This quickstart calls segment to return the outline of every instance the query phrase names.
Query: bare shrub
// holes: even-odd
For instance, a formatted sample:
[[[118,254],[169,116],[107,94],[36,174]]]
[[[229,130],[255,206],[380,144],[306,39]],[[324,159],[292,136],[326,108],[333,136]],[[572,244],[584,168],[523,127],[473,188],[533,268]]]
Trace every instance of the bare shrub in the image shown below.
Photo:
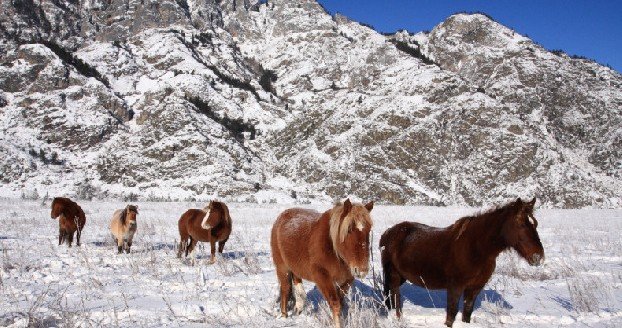
[[[566,281],[571,301],[574,309],[578,312],[586,312],[597,313],[602,306],[606,306],[610,296],[602,280],[596,276],[586,275],[578,275],[574,277],[566,279]]]

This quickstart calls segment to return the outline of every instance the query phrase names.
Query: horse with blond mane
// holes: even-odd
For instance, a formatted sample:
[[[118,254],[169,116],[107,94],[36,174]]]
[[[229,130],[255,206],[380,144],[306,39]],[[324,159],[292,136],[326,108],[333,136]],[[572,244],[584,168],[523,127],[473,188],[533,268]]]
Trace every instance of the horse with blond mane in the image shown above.
[[[211,256],[210,263],[215,263],[215,246],[218,241],[218,252],[222,253],[226,242],[227,242],[232,230],[232,222],[227,205],[225,203],[217,201],[212,201],[203,209],[190,209],[185,212],[178,221],[178,225],[180,236],[180,242],[177,257],[181,257],[181,254],[185,252],[186,257],[191,253],[192,263],[194,266],[196,256],[195,251],[195,247],[198,241],[209,242],[211,249]]]
[[[513,249],[531,265],[540,265],[544,260],[544,251],[537,232],[538,223],[533,214],[535,198],[529,202],[523,202],[519,197],[516,201],[480,214],[462,218],[446,228],[437,228],[414,222],[402,222],[386,230],[380,238],[381,258],[384,275],[384,291],[387,307],[396,309],[397,317],[401,316],[400,286],[407,280],[416,285],[429,289],[447,289],[446,325],[451,328],[457,315],[459,298],[464,295],[462,322],[470,322],[475,299],[490,278],[495,269],[497,256],[506,249]]]
[[[121,254],[125,250],[129,255],[132,244],[133,238],[137,230],[137,224],[136,220],[138,212],[136,205],[128,205],[123,209],[117,209],[114,213],[110,225],[111,232],[116,243],[118,254]]]
[[[286,210],[277,217],[271,232],[271,251],[280,287],[280,308],[282,317],[287,317],[287,304],[294,285],[295,313],[299,314],[303,310],[305,296],[302,284],[302,279],[314,282],[330,306],[335,326],[341,327],[340,314],[345,295],[356,277],[361,278],[365,277],[369,269],[369,237],[373,222],[369,214],[373,207],[373,202],[366,204],[352,204],[348,198],[343,204],[338,204],[322,214],[313,210],[295,208]]]
[[[77,230],[77,246],[80,246],[81,232],[85,224],[86,220],[85,214],[81,207],[76,203],[68,198],[58,197],[52,201],[51,208],[51,218],[54,219],[59,218],[59,247],[65,240],[70,248],[71,246],[74,234]]]

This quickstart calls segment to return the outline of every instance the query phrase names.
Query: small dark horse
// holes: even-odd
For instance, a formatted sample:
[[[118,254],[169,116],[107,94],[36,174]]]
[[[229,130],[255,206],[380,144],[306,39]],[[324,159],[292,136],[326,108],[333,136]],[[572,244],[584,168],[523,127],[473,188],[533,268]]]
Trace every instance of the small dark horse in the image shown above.
[[[54,219],[59,218],[59,245],[61,245],[65,240],[70,248],[73,240],[73,235],[77,230],[77,246],[80,246],[81,232],[85,224],[86,220],[84,212],[79,205],[68,198],[56,197],[51,204],[51,218]]]
[[[497,256],[503,251],[511,248],[515,250],[531,265],[540,265],[544,260],[544,251],[536,229],[538,224],[533,214],[535,198],[529,202],[524,202],[519,198],[514,202],[478,215],[462,218],[446,228],[437,228],[414,222],[402,222],[385,231],[380,240],[381,258],[384,274],[384,291],[387,307],[396,309],[397,317],[401,316],[400,286],[407,280],[412,283],[428,289],[447,289],[446,325],[451,328],[458,310],[459,298],[464,294],[464,303],[462,321],[469,323],[475,299],[490,278],[495,268]]]
[[[178,225],[180,236],[180,243],[177,256],[180,257],[184,251],[186,258],[190,253],[192,257],[192,264],[195,265],[195,247],[198,241],[209,242],[211,247],[211,256],[210,263],[215,263],[215,245],[218,241],[218,252],[222,254],[224,246],[228,239],[232,230],[232,222],[227,205],[225,203],[216,201],[210,201],[209,205],[202,210],[198,209],[190,209],[185,212],[178,221]]]

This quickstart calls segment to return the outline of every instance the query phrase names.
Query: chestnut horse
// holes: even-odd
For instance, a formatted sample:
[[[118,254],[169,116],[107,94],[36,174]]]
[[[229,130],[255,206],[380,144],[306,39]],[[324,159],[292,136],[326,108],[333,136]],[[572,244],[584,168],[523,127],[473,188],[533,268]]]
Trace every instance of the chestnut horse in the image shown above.
[[[511,248],[515,250],[531,265],[540,265],[544,260],[544,251],[536,229],[538,224],[533,213],[535,201],[523,202],[519,197],[516,201],[477,215],[462,218],[446,228],[437,228],[414,222],[402,222],[385,231],[380,239],[381,257],[384,274],[384,291],[387,307],[396,309],[397,316],[401,316],[400,286],[407,280],[414,284],[429,289],[447,289],[446,325],[451,328],[458,310],[459,298],[464,295],[462,322],[470,322],[475,299],[490,278],[495,268],[497,256],[503,251]]]
[[[282,317],[287,317],[287,304],[294,284],[295,314],[302,312],[305,297],[302,285],[302,279],[314,282],[328,303],[332,311],[335,326],[340,327],[340,314],[345,295],[353,282],[355,276],[359,278],[365,277],[369,269],[369,236],[372,225],[372,220],[369,214],[373,207],[373,201],[365,205],[351,203],[349,199],[342,204],[338,204],[328,211],[321,213],[312,210],[296,208],[286,210],[279,215],[273,226],[271,234],[271,251],[280,287],[280,308]]]
[[[209,242],[211,247],[211,256],[210,263],[215,263],[215,245],[218,241],[218,252],[222,254],[224,246],[228,239],[232,230],[232,221],[230,216],[228,207],[223,202],[211,201],[203,210],[197,209],[190,209],[185,212],[178,221],[178,225],[180,236],[180,243],[177,256],[181,257],[182,252],[185,252],[186,258],[190,252],[192,256],[192,264],[195,265],[195,247],[198,241]]]
[[[127,205],[125,209],[117,209],[114,213],[110,225],[111,232],[118,247],[117,249],[119,254],[121,254],[124,248],[129,255],[132,244],[133,237],[137,230],[137,224],[136,220],[138,212],[136,205]]]
[[[78,204],[72,201],[68,198],[56,197],[51,204],[51,218],[54,219],[59,218],[59,245],[61,245],[65,240],[70,248],[71,246],[74,234],[77,230],[77,246],[80,246],[81,233],[86,221],[85,213]]]

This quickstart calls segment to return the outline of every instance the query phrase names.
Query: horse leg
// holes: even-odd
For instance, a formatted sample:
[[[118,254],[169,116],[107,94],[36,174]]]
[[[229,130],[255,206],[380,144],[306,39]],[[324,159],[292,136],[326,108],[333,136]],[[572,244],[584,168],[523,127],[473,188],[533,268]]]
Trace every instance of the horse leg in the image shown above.
[[[188,236],[188,240],[186,242],[185,253],[185,257],[187,258],[189,254],[192,250],[191,245],[192,247],[193,242],[193,238],[190,236]]]
[[[446,320],[445,325],[451,328],[455,320],[456,315],[458,311],[458,305],[460,297],[462,293],[461,289],[454,287],[449,287],[447,290],[447,299]]]
[[[225,244],[228,240],[229,239],[224,239],[226,240],[222,240],[218,242],[218,251],[221,255],[223,252],[224,246]]]
[[[191,264],[193,267],[196,263],[196,250],[195,248],[198,241],[199,240],[193,239],[191,237],[191,242],[189,247],[190,251],[191,259]]]
[[[182,252],[183,254],[186,250],[187,246],[187,239],[181,239],[180,242],[177,255],[178,258],[181,258]]]
[[[212,264],[215,263],[215,259],[216,245],[216,241],[212,239],[211,241],[210,239],[210,247],[211,255],[210,262],[208,263]]]
[[[340,300],[342,308],[345,306],[346,298],[348,292],[354,280],[353,278],[348,280],[342,284],[338,286],[337,290]]]
[[[294,292],[295,302],[295,306],[294,311],[295,315],[300,315],[302,312],[304,307],[306,296],[305,290],[304,289],[302,285],[302,279],[292,274],[292,280]]]
[[[462,317],[462,321],[466,323],[470,323],[471,317],[471,315],[473,311],[475,299],[481,290],[481,288],[475,288],[471,289],[466,289],[464,293],[464,303]]]
[[[73,238],[74,236],[74,232],[70,232],[69,234],[68,232],[66,236],[67,238],[68,247],[72,247]]]
[[[118,238],[116,239],[117,245],[118,254],[122,254],[123,248],[123,240],[122,238]]]
[[[405,281],[398,272],[394,269],[390,263],[383,263],[384,282],[383,291],[385,299],[385,303],[388,309],[388,310],[395,309],[396,311],[396,315],[399,319],[401,317],[402,307],[401,300],[400,287]]]
[[[83,227],[78,227],[78,229],[76,233],[76,245],[79,247],[81,244],[80,239],[81,241],[81,228]]]
[[[314,275],[315,277],[316,284],[322,294],[327,301],[332,311],[334,323],[335,328],[341,328],[341,320],[340,316],[341,312],[341,302],[336,287],[329,274],[324,270],[322,269]]]
[[[287,304],[291,294],[292,288],[292,281],[291,277],[292,273],[281,268],[277,267],[277,278],[279,282],[280,288],[280,305],[281,313],[282,317],[286,318],[288,317],[287,310]]]
[[[129,254],[130,252],[130,251],[132,244],[132,238],[128,238],[127,245],[126,253]]]
[[[61,228],[59,228],[59,246],[62,245],[63,242],[65,238],[65,231]]]

